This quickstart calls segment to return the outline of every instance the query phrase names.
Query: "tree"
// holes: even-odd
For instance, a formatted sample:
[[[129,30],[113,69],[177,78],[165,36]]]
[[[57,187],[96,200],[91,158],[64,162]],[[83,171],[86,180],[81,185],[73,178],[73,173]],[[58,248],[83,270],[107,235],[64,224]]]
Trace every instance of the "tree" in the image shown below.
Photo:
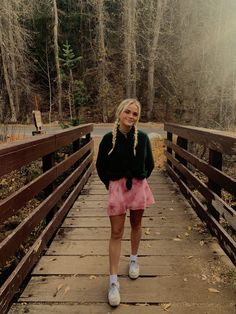
[[[106,73],[107,64],[106,59],[105,34],[105,20],[104,15],[105,17],[104,10],[105,12],[104,4],[104,0],[97,0],[96,3],[96,11],[98,23],[97,30],[98,28],[98,76],[99,80],[98,97],[98,102],[100,106],[101,104],[102,110],[102,118],[103,122],[108,122],[107,102],[109,87],[108,81]]]
[[[58,109],[59,117],[62,121],[63,116],[62,111],[62,83],[60,66],[59,55],[58,35],[59,24],[58,21],[58,16],[57,1],[55,0],[53,0],[53,7],[54,23],[53,32],[54,46],[54,50],[55,60],[56,70],[57,90],[58,96],[57,94],[58,104]]]
[[[74,115],[72,111],[75,111],[74,104],[74,84],[73,69],[76,63],[82,59],[82,57],[75,57],[75,55],[71,47],[68,43],[64,44],[62,49],[63,53],[63,58],[59,58],[62,64],[62,68],[64,69],[64,82],[65,80],[68,86],[68,91],[67,91],[69,106],[70,115],[70,119],[72,120]]]
[[[124,2],[124,53],[125,69],[124,69],[126,84],[126,97],[136,97],[136,92],[137,70],[137,63],[136,40],[136,7],[137,3],[136,0],[128,0]]]
[[[30,63],[29,58],[27,58],[28,52],[28,46],[29,36],[27,30],[21,25],[20,21],[22,16],[25,12],[30,13],[29,9],[26,3],[22,1],[21,5],[15,0],[3,0],[0,5],[0,35],[1,67],[3,71],[3,75],[5,84],[1,84],[6,88],[7,99],[6,102],[9,103],[10,111],[10,118],[11,122],[16,122],[19,115],[22,110],[20,110],[20,104],[21,96],[27,93],[30,85],[28,71],[29,73]]]
[[[152,31],[151,38],[150,42],[148,42],[148,83],[147,104],[147,119],[150,120],[152,111],[153,110],[154,94],[154,80],[155,64],[157,60],[158,52],[158,43],[163,15],[165,11],[167,0],[158,0],[157,5],[155,5],[156,1],[150,1],[151,6],[150,15],[150,26],[149,26]]]

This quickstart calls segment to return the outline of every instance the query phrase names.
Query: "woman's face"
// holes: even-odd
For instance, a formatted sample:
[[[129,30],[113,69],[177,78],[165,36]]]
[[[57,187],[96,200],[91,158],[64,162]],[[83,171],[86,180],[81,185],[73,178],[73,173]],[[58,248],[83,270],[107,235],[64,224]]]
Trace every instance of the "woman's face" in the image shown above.
[[[133,103],[132,103],[125,107],[125,108],[120,114],[119,118],[120,126],[126,128],[130,128],[138,121],[139,113],[139,109],[137,105]]]

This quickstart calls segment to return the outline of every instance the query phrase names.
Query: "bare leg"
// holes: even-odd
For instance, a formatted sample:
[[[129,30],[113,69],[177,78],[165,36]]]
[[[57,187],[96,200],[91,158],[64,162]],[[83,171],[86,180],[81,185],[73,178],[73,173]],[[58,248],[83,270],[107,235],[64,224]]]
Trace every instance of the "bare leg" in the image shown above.
[[[141,225],[143,213],[145,211],[142,209],[138,210],[130,210],[130,215],[131,233],[131,254],[133,255],[137,255],[140,241],[142,233]]]
[[[110,216],[111,230],[111,237],[109,243],[109,253],[110,273],[111,275],[116,274],[118,274],[118,268],[120,256],[121,248],[121,242],[124,231],[125,213],[124,215],[112,216]]]

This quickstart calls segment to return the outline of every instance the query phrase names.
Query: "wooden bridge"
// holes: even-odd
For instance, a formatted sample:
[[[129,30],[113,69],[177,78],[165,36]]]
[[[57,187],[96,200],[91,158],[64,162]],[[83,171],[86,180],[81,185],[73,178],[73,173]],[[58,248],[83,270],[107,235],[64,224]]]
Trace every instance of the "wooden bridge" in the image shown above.
[[[235,235],[235,202],[236,180],[222,170],[225,160],[230,164],[236,153],[236,134],[170,124],[164,125],[167,132],[166,170],[154,171],[149,181],[157,202],[146,210],[143,220],[143,234],[139,254],[141,277],[136,280],[130,280],[127,275],[130,250],[129,235],[130,229],[127,217],[120,264],[119,278],[121,285],[121,305],[113,310],[107,303],[108,269],[108,242],[110,235],[109,221],[106,215],[106,191],[99,181],[93,166],[93,141],[90,135],[94,126],[87,124],[52,135],[45,135],[17,143],[4,145],[0,150],[0,173],[3,177],[13,171],[25,171],[25,166],[33,162],[42,168],[41,172],[19,189],[10,193],[0,203],[0,220],[3,226],[20,213],[27,203],[33,199],[37,200],[35,206],[14,229],[0,243],[1,282],[0,295],[0,313],[85,313],[159,313],[192,314],[208,313],[229,314],[236,313],[235,302],[236,298],[235,273],[236,252]],[[206,150],[210,158],[206,159]],[[224,197],[227,190],[228,199]]]

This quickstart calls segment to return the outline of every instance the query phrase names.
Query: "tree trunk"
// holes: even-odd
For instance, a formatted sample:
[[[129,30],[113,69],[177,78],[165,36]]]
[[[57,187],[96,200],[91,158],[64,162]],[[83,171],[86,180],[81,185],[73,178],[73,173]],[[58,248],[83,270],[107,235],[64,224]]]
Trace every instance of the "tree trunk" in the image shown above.
[[[9,43],[11,54],[11,64],[12,82],[12,86],[14,98],[14,100],[16,111],[16,115],[18,116],[20,109],[19,90],[17,77],[16,64],[16,49],[15,49],[13,33],[10,20],[9,21]],[[13,18],[15,18],[14,16],[13,14]],[[9,9],[10,11],[10,6]],[[14,25],[16,24],[15,22]]]
[[[48,82],[49,96],[49,124],[51,124],[52,116],[52,88],[51,84],[50,67],[48,57],[48,46],[46,41],[46,48],[45,46],[46,54],[46,59],[47,75]]]
[[[57,88],[58,98],[57,96],[58,102],[58,107],[59,117],[61,121],[63,117],[62,112],[62,83],[60,69],[59,55],[58,36],[58,17],[57,4],[56,0],[53,0],[54,24],[54,49],[55,61],[57,77]]]
[[[107,105],[107,96],[108,90],[106,74],[106,50],[105,46],[104,25],[104,0],[98,0],[97,3],[98,28],[98,59],[99,65],[98,65],[99,87],[99,93],[98,100],[99,98],[99,103],[102,107],[102,116],[103,122],[107,122],[108,120]]]
[[[74,83],[72,70],[70,68],[69,75],[69,79],[68,96],[69,107],[70,115],[70,119],[72,122],[73,116],[74,103],[73,94],[73,87]]]
[[[166,4],[166,0],[158,0],[158,2],[154,18],[153,27],[152,26],[153,32],[153,38],[149,49],[148,64],[148,85],[147,106],[147,119],[150,120],[152,111],[153,111],[154,93],[155,93],[154,86],[154,80],[155,64],[157,57],[157,46],[160,33],[160,28],[163,15]]]
[[[9,74],[8,70],[7,53],[5,50],[3,40],[2,28],[3,30],[2,23],[2,19],[0,16],[0,43],[2,62],[3,67],[4,79],[6,84],[6,88],[8,95],[11,113],[11,122],[16,122],[17,120],[17,115],[16,108],[14,102],[14,95],[11,86]]]
[[[124,51],[125,65],[126,92],[126,98],[132,97],[136,97],[136,93],[137,67],[136,44],[136,0],[129,0],[125,3],[124,7],[125,25],[124,29],[125,35],[124,43],[125,47]]]

